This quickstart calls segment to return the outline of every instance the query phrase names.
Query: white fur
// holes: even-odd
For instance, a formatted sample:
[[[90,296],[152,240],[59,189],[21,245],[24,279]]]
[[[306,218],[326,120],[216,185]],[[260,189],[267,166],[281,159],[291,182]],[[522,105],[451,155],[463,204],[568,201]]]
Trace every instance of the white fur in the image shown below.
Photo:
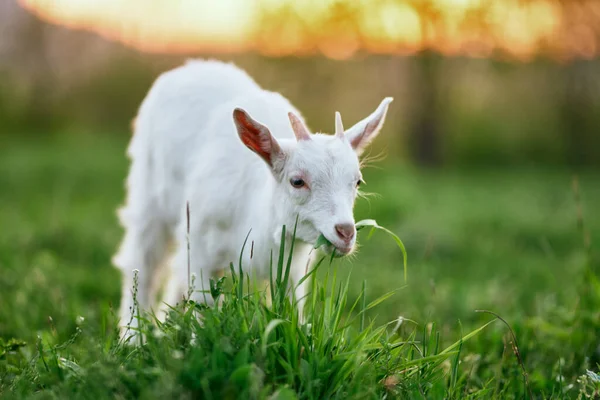
[[[361,179],[358,154],[380,130],[391,98],[386,98],[375,112],[344,133],[336,135],[311,134],[297,142],[287,114],[292,111],[303,122],[297,110],[282,95],[261,89],[246,73],[232,65],[213,61],[192,61],[159,77],[142,103],[135,124],[135,132],[127,152],[132,161],[127,183],[127,200],[119,215],[126,232],[120,248],[113,260],[123,273],[123,295],[121,305],[121,325],[125,325],[131,320],[133,269],[139,269],[138,300],[141,308],[152,308],[162,264],[171,272],[163,302],[173,305],[187,292],[186,202],[190,207],[190,244],[191,272],[197,276],[196,288],[208,289],[208,279],[215,270],[224,268],[238,259],[246,235],[251,231],[243,258],[244,269],[266,270],[272,253],[276,261],[282,225],[286,225],[289,237],[298,217],[297,237],[291,273],[292,282],[298,282],[308,266],[312,246],[322,232],[343,255],[352,252],[356,238],[345,243],[336,232],[335,224],[354,224],[352,209],[357,192],[356,183]],[[249,150],[241,141],[232,114],[235,108],[244,109],[252,118],[268,128],[278,149],[272,149],[271,165]],[[294,188],[289,181],[301,177],[309,187]],[[297,287],[297,299],[304,297],[304,287]],[[192,297],[202,301],[203,295],[196,293]]]

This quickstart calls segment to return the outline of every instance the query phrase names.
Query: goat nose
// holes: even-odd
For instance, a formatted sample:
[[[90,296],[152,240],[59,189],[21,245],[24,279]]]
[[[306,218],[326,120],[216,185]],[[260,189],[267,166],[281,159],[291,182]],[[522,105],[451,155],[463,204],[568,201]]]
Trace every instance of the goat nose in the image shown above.
[[[355,234],[355,227],[353,223],[346,223],[342,224],[339,224],[335,225],[335,228],[337,233],[340,238],[346,242],[350,242],[353,238]]]

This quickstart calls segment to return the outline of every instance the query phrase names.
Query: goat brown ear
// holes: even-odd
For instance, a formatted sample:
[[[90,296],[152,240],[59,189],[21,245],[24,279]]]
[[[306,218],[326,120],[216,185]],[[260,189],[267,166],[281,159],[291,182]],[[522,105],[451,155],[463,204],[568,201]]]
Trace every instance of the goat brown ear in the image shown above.
[[[356,124],[351,128],[345,131],[345,136],[358,154],[362,153],[364,149],[377,135],[380,131],[384,123],[389,104],[393,101],[393,98],[388,97],[383,100],[375,111],[366,118]]]
[[[244,145],[257,154],[272,167],[274,159],[281,153],[281,149],[278,143],[272,135],[267,127],[251,118],[247,112],[240,108],[236,108],[233,112],[233,117],[237,130],[239,136]]]

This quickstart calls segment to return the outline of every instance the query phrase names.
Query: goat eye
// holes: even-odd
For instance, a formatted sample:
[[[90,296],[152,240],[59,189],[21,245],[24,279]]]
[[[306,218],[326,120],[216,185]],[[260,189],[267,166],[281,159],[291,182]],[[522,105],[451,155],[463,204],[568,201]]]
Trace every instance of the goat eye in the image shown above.
[[[357,189],[359,186],[360,188],[360,186],[363,181],[362,180],[358,180],[356,184]]]
[[[301,188],[305,186],[305,184],[304,180],[297,178],[292,178],[290,181],[291,185],[295,188]]]

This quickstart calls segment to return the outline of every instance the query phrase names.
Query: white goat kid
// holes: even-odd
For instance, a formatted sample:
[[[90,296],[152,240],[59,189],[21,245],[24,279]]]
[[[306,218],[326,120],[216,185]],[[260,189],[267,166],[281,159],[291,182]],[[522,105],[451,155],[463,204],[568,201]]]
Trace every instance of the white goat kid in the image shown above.
[[[213,61],[193,61],[161,75],[154,84],[140,107],[128,153],[132,161],[127,181],[126,205],[118,212],[126,233],[112,262],[122,270],[121,325],[137,326],[137,321],[131,318],[134,300],[132,292],[134,269],[139,270],[137,300],[141,309],[153,307],[163,271],[170,272],[162,304],[175,305],[188,291],[186,220],[186,202],[191,207],[189,245],[192,272],[199,279],[196,288],[208,289],[210,275],[238,258],[244,241],[249,231],[248,245],[253,244],[253,256],[247,247],[242,258],[245,269],[268,268],[271,254],[277,259],[283,224],[288,228],[287,243],[297,219],[296,241],[290,276],[296,284],[304,274],[310,261],[312,245],[322,233],[340,256],[351,253],[355,245],[353,207],[361,177],[358,155],[381,130],[391,98],[386,98],[372,114],[344,132],[340,115],[336,113],[335,136],[309,133],[299,112],[280,94],[263,90],[246,73],[232,65]],[[302,306],[305,290],[301,284],[294,293]],[[193,293],[192,298],[199,302],[205,298],[201,293]]]

